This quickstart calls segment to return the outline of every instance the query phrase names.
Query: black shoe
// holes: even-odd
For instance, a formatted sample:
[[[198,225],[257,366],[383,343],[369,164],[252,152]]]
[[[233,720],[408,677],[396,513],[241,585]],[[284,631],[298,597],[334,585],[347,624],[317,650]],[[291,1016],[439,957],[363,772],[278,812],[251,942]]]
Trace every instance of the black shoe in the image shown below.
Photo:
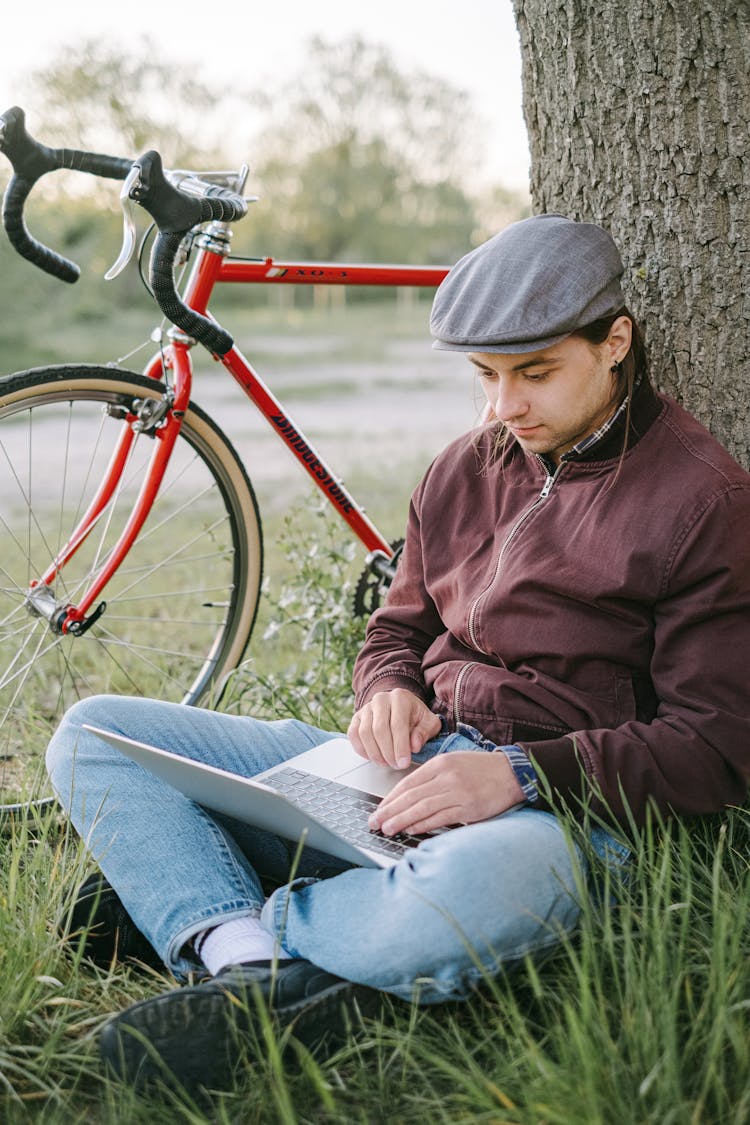
[[[134,959],[153,967],[163,967],[163,963],[147,939],[136,927],[115,891],[99,871],[87,878],[78,889],[70,918],[69,935],[74,940],[84,931],[84,955],[99,966],[108,967],[114,961]]]
[[[99,1046],[103,1060],[119,1078],[140,1088],[158,1080],[170,1086],[175,1080],[186,1090],[229,1088],[244,1045],[262,1044],[263,1010],[269,1011],[275,1031],[291,1026],[293,1037],[319,1055],[324,1046],[331,1049],[345,1040],[352,1016],[358,1009],[366,1013],[375,1010],[377,992],[338,978],[305,960],[282,961],[274,968],[269,961],[233,966],[211,979],[137,1003],[104,1026]]]

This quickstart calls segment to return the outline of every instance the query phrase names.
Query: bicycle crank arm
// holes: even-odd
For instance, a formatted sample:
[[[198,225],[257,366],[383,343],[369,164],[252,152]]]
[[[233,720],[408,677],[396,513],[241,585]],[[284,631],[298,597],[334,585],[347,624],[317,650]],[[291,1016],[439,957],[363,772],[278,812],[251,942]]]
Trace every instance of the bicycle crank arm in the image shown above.
[[[377,550],[370,553],[367,557],[365,563],[367,569],[378,577],[386,579],[389,584],[395,576],[396,572],[396,564],[398,560],[389,559],[383,551]]]

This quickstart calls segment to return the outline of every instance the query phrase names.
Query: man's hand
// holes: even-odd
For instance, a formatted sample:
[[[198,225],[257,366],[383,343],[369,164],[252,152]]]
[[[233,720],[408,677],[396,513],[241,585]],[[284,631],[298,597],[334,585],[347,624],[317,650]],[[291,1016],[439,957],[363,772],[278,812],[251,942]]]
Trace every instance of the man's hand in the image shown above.
[[[354,716],[347,732],[349,740],[357,753],[374,762],[401,769],[407,768],[411,762],[411,755],[421,750],[426,742],[440,733],[441,721],[419,697],[404,689],[395,689],[391,691],[377,693]]]
[[[399,781],[370,817],[369,827],[390,836],[400,832],[416,834],[450,826],[473,823],[501,813],[525,800],[523,791],[507,758],[502,752],[454,751],[433,758]]]

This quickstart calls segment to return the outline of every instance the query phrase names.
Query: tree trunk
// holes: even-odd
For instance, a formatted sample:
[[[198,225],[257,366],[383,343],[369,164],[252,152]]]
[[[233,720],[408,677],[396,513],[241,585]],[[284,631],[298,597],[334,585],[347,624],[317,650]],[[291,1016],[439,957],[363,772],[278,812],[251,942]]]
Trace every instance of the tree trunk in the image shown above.
[[[611,231],[625,262],[624,286],[631,308],[647,334],[654,383],[683,402],[746,467],[750,467],[750,289],[745,271],[750,263],[750,0],[513,0],[523,56],[524,109],[531,149],[531,190],[535,212],[556,211],[573,218],[598,222]]]

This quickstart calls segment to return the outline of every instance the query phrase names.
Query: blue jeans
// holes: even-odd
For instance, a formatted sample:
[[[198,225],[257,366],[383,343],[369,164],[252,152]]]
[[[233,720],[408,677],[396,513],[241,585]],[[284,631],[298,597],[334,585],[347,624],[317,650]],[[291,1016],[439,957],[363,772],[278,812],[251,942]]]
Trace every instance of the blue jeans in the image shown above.
[[[87,846],[134,921],[178,977],[196,967],[186,943],[205,927],[243,915],[257,916],[292,956],[307,959],[337,975],[423,1004],[465,998],[477,983],[526,955],[551,947],[576,926],[587,881],[587,861],[552,814],[528,807],[431,838],[389,870],[354,867],[309,848],[297,856],[295,846],[267,832],[205,810],[85,730],[82,723],[97,725],[248,777],[335,736],[296,720],[267,722],[147,699],[101,696],[78,702],[66,715],[48,748],[47,763],[55,791]],[[455,750],[483,751],[462,734],[447,734],[430,741],[419,755],[420,760]],[[628,851],[599,827],[591,835],[595,849],[617,867]],[[269,898],[263,888],[275,885]]]

